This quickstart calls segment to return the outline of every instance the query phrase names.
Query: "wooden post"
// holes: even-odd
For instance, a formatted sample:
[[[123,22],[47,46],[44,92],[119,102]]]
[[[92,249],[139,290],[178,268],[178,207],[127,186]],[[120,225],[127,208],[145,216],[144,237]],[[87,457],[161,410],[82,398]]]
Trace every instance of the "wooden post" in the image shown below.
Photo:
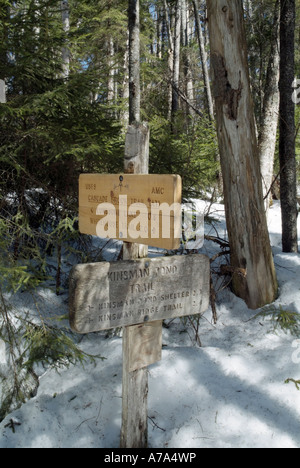
[[[148,387],[148,371],[146,366],[132,371],[130,355],[137,344],[134,333],[131,332],[134,327],[124,327],[123,332],[123,377],[122,400],[123,407],[122,414],[121,448],[147,448],[148,431],[147,429],[148,423],[147,403]],[[126,136],[125,153],[125,173],[144,174],[148,173],[149,149],[149,130],[147,126],[142,124],[130,125]],[[134,260],[140,258],[148,257],[148,247],[143,245],[131,243],[123,243],[123,260]],[[154,333],[158,338],[158,345],[162,343],[159,337],[162,332],[162,323],[161,321],[156,324]],[[147,323],[138,327],[147,327]],[[157,332],[157,327],[161,330]]]
[[[123,385],[122,389],[123,401],[121,438],[120,448],[146,448],[147,446],[148,433],[147,426],[147,410],[148,382],[147,367],[130,372],[128,368],[128,359],[125,358],[128,355],[131,344],[129,336],[129,327],[125,327],[123,334]]]
[[[126,174],[149,174],[149,129],[147,125],[140,123],[140,7],[140,0],[129,0],[129,87],[130,91],[129,102],[129,128],[126,136],[124,169]],[[148,436],[148,420],[147,407],[148,385],[148,371],[146,366],[133,371],[130,368],[130,351],[135,346],[134,337],[129,327],[124,327],[123,332],[123,368],[122,411],[121,448],[146,448]],[[138,258],[148,257],[148,246],[123,242],[123,260],[134,260]],[[162,323],[160,333],[162,333]],[[155,336],[160,336],[156,332]]]

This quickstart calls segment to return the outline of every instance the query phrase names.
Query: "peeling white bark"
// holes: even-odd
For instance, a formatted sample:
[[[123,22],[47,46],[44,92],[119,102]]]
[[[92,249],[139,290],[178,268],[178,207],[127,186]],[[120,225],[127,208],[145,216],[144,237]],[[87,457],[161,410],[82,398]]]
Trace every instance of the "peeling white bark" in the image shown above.
[[[277,283],[264,207],[253,104],[250,91],[250,83],[247,59],[247,50],[244,27],[242,5],[240,0],[207,0],[211,48],[211,61],[213,70],[214,94],[216,105],[217,127],[221,162],[223,175],[226,215],[231,254],[231,264],[233,268],[233,288],[236,294],[245,300],[249,308],[256,309],[275,300],[277,293]]]
[[[0,103],[6,103],[6,85],[4,80],[0,80]]]

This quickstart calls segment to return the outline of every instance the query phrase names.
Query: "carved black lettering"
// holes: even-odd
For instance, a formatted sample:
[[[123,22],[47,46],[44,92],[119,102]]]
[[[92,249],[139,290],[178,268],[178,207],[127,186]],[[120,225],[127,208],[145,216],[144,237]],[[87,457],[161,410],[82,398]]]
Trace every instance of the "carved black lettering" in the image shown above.
[[[71,285],[75,284],[71,294],[71,305],[72,325],[74,330],[80,333],[86,333],[140,323],[144,323],[145,317],[149,316],[151,321],[167,319],[204,312],[209,305],[210,262],[208,258],[200,255],[194,256],[182,256],[143,259],[132,262],[103,263],[77,266],[73,271]]]
[[[165,188],[163,187],[153,187],[152,190],[152,194],[161,195],[163,195],[165,191]]]

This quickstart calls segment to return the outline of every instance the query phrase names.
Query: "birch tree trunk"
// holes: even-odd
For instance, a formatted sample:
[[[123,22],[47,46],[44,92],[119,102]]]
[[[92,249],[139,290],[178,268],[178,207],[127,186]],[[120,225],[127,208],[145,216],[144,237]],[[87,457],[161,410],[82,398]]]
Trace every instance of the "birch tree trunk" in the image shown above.
[[[256,309],[275,300],[278,289],[263,201],[261,177],[256,134],[253,104],[251,97],[242,4],[240,0],[207,0],[211,51],[211,62],[213,70],[214,94],[216,107],[217,127],[221,162],[223,175],[226,216],[231,255],[231,263],[233,274],[232,283],[234,292],[246,301],[249,308]]]
[[[109,104],[113,104],[114,103],[115,93],[115,80],[114,59],[114,44],[113,39],[114,38],[110,37],[107,42],[108,58],[108,64],[109,68],[108,77],[108,84],[107,99]]]
[[[281,200],[282,222],[282,244],[284,252],[298,252],[297,226],[297,188],[296,169],[295,146],[295,105],[292,98],[293,94],[293,84],[295,75],[295,18],[296,14],[295,9],[295,0],[281,0],[280,37],[280,140],[279,144],[280,162],[280,184]]]
[[[169,12],[166,0],[163,0],[164,13],[169,45],[168,48],[168,111],[167,115],[169,120],[171,120],[172,114],[172,106],[173,90],[172,86],[173,74],[173,68],[174,44],[171,25],[171,18],[169,18],[171,15],[171,11]]]
[[[184,64],[185,85],[186,89],[186,95],[189,103],[194,104],[194,89],[192,73],[191,66],[191,56],[189,46],[190,48],[190,19],[189,4],[186,0],[182,0],[182,33],[184,52],[183,60]],[[186,114],[193,116],[194,112],[190,105],[187,104],[186,109]]]
[[[173,88],[172,103],[172,117],[178,111],[179,107],[179,98],[177,90],[179,88],[180,66],[180,55],[181,33],[181,19],[182,11],[181,4],[182,0],[177,0],[176,8],[175,29],[174,47],[173,82],[174,90]]]
[[[123,81],[121,90],[121,94],[122,98],[127,104],[128,105],[125,104],[121,112],[120,119],[126,133],[129,122],[129,32],[128,30],[127,45],[126,50],[124,54],[123,67]]]
[[[5,80],[0,79],[0,103],[6,103],[6,87]]]
[[[163,20],[163,12],[161,6],[158,6],[157,4],[156,11],[157,18],[156,37],[156,54],[159,59],[162,59],[162,40]]]
[[[197,35],[200,55],[202,67],[206,98],[209,117],[212,122],[214,121],[214,109],[212,96],[210,84],[209,73],[207,63],[207,56],[205,48],[204,39],[201,26],[199,12],[199,7],[198,0],[193,0],[194,11],[196,26]]]
[[[279,52],[279,0],[277,0],[275,5],[274,24],[273,34],[267,74],[263,107],[262,120],[259,137],[259,155],[260,159],[263,188],[266,212],[269,208],[271,199],[271,189],[273,178],[274,164],[279,112],[279,61],[280,57]]]
[[[61,3],[62,21],[63,25],[63,29],[66,35],[69,33],[70,29],[70,22],[69,5],[68,0],[62,0]],[[63,76],[64,78],[68,78],[70,70],[70,52],[67,44],[63,47],[62,52]]]

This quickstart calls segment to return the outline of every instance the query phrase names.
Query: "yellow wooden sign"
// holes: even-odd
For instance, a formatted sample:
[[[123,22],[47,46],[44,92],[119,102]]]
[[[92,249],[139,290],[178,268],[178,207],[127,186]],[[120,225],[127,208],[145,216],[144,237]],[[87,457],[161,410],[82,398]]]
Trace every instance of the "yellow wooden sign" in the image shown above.
[[[176,175],[144,175],[122,174],[113,175],[91,174],[81,174],[79,181],[79,229],[80,233],[121,240],[127,242],[138,243],[168,249],[179,249],[182,230],[182,216],[181,212],[182,190],[182,184],[181,177]]]

